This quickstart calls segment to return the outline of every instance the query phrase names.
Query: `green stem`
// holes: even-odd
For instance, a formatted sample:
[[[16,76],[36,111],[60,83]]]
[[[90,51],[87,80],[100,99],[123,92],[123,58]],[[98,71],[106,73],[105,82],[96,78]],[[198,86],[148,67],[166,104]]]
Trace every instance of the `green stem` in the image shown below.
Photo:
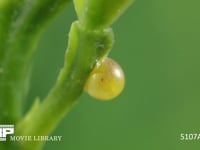
[[[70,0],[30,0],[0,0],[0,124],[16,124],[21,117],[22,107],[23,100],[25,99],[26,93],[28,89],[28,82],[29,74],[31,67],[32,56],[35,52],[35,48],[40,38],[41,34],[44,30],[46,26],[50,21],[58,12],[62,10],[66,3],[68,3]],[[20,150],[18,143],[8,141],[4,142],[0,142],[0,149],[5,150]]]
[[[35,50],[35,48],[40,38],[41,32],[43,31],[47,24],[55,14],[57,14],[69,0],[43,0],[45,1],[37,0],[9,0],[4,2],[0,0],[0,19],[1,23],[0,28],[0,88],[0,123],[10,123],[15,124],[19,119],[21,115],[22,109],[22,103],[25,97],[28,86],[27,86],[32,56]]]
[[[32,136],[37,135],[49,135],[59,122],[69,110],[77,101],[82,92],[84,84],[90,72],[94,66],[97,61],[106,54],[111,48],[113,44],[113,34],[111,29],[96,31],[86,30],[80,27],[79,21],[72,24],[72,26],[69,35],[69,43],[68,48],[66,54],[65,64],[59,75],[59,77],[55,86],[50,92],[43,102],[40,105],[37,101],[34,107],[27,115],[18,125],[17,132],[16,134],[21,135],[28,135]],[[22,142],[22,147],[26,150],[34,150],[41,146],[42,142],[41,143],[33,141],[31,144],[26,142]]]
[[[18,119],[19,113],[18,108],[20,107],[18,103],[17,102],[12,100],[17,98],[19,94],[14,95],[13,91],[17,90],[12,87],[15,84],[11,81],[7,81],[8,78],[10,78],[9,71],[10,75],[13,70],[8,68],[8,61],[9,57],[17,57],[15,56],[11,56],[10,53],[10,48],[12,43],[10,41],[10,36],[12,35],[13,29],[12,25],[15,20],[16,20],[20,6],[23,2],[11,1],[2,1],[0,7],[0,18],[1,22],[0,27],[0,66],[1,69],[0,78],[0,123],[9,123],[14,122]],[[13,68],[15,67],[14,65]]]

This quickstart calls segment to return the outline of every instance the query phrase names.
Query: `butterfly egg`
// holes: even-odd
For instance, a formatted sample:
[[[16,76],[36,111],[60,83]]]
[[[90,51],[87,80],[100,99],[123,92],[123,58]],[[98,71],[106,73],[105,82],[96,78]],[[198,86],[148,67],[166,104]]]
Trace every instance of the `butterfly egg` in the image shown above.
[[[104,59],[97,63],[95,67],[89,76],[87,80],[84,88],[87,93],[91,96],[99,100],[110,100],[114,98],[120,94],[124,88],[125,80],[124,74],[122,69],[115,61],[110,58],[105,57]]]

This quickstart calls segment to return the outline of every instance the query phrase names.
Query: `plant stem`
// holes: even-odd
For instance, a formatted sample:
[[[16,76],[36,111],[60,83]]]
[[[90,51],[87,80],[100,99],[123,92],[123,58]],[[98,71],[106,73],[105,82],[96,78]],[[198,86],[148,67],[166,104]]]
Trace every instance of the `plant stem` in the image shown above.
[[[0,123],[3,124],[7,123],[10,124],[14,124],[18,121],[21,116],[22,108],[22,103],[26,95],[28,88],[28,81],[30,69],[31,67],[32,57],[35,51],[35,48],[40,38],[40,36],[47,24],[63,7],[70,0],[43,0],[45,1],[37,0],[8,0],[6,1],[0,1],[0,34],[0,97]]]
[[[0,124],[16,124],[21,117],[22,107],[23,101],[25,97],[28,90],[28,81],[30,74],[29,74],[31,67],[32,57],[35,51],[35,48],[41,36],[41,34],[45,29],[45,28],[52,18],[58,14],[70,0],[30,0],[0,0]],[[5,150],[21,150],[17,142],[5,141],[7,142],[0,142],[0,149]]]
[[[34,107],[27,115],[18,125],[17,132],[16,134],[21,135],[28,135],[32,136],[37,135],[49,135],[59,122],[69,110],[77,101],[82,92],[85,82],[90,72],[98,60],[106,54],[111,48],[113,44],[113,34],[111,29],[109,29],[98,31],[93,31],[82,29],[78,21],[72,24],[72,26],[69,35],[69,39],[68,48],[66,53],[65,64],[59,75],[59,77],[55,86],[50,92],[43,102],[40,105],[37,101]],[[36,142],[29,143],[23,142],[21,146],[28,150],[36,150],[41,147],[42,143]]]

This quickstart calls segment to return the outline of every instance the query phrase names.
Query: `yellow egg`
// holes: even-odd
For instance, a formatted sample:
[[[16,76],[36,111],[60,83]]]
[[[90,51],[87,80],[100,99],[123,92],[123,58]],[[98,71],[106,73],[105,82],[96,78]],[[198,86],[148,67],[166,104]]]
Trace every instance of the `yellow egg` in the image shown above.
[[[124,87],[125,81],[125,79],[124,74],[122,69],[115,61],[110,58],[106,58],[108,57],[105,58],[99,62],[97,64],[94,69],[89,76],[87,81],[86,82],[85,87],[85,91],[91,96],[99,100],[110,100],[114,98],[120,94]]]

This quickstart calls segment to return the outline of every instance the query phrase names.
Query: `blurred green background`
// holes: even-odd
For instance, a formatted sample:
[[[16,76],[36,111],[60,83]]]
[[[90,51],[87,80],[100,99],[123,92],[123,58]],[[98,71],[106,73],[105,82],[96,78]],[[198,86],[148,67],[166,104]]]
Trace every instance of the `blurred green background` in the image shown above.
[[[113,26],[115,33],[116,40],[115,45],[110,54],[124,69],[126,76],[126,86],[122,94],[114,100],[109,102],[103,102],[95,100],[84,93],[79,102],[64,119],[52,135],[63,135],[63,142],[48,142],[45,146],[45,150],[53,150],[57,149],[62,150],[135,150],[194,150],[200,148],[200,140],[186,141],[180,141],[180,133],[200,133],[200,46],[200,1],[196,0],[187,1],[185,0],[137,0],[128,10]],[[63,64],[64,54],[67,45],[68,33],[71,22],[77,19],[72,4],[70,4],[50,25],[44,35],[38,48],[39,49],[34,58],[32,77],[30,91],[28,98],[30,102],[26,105],[27,109],[36,96],[44,97],[54,83],[59,71]]]

